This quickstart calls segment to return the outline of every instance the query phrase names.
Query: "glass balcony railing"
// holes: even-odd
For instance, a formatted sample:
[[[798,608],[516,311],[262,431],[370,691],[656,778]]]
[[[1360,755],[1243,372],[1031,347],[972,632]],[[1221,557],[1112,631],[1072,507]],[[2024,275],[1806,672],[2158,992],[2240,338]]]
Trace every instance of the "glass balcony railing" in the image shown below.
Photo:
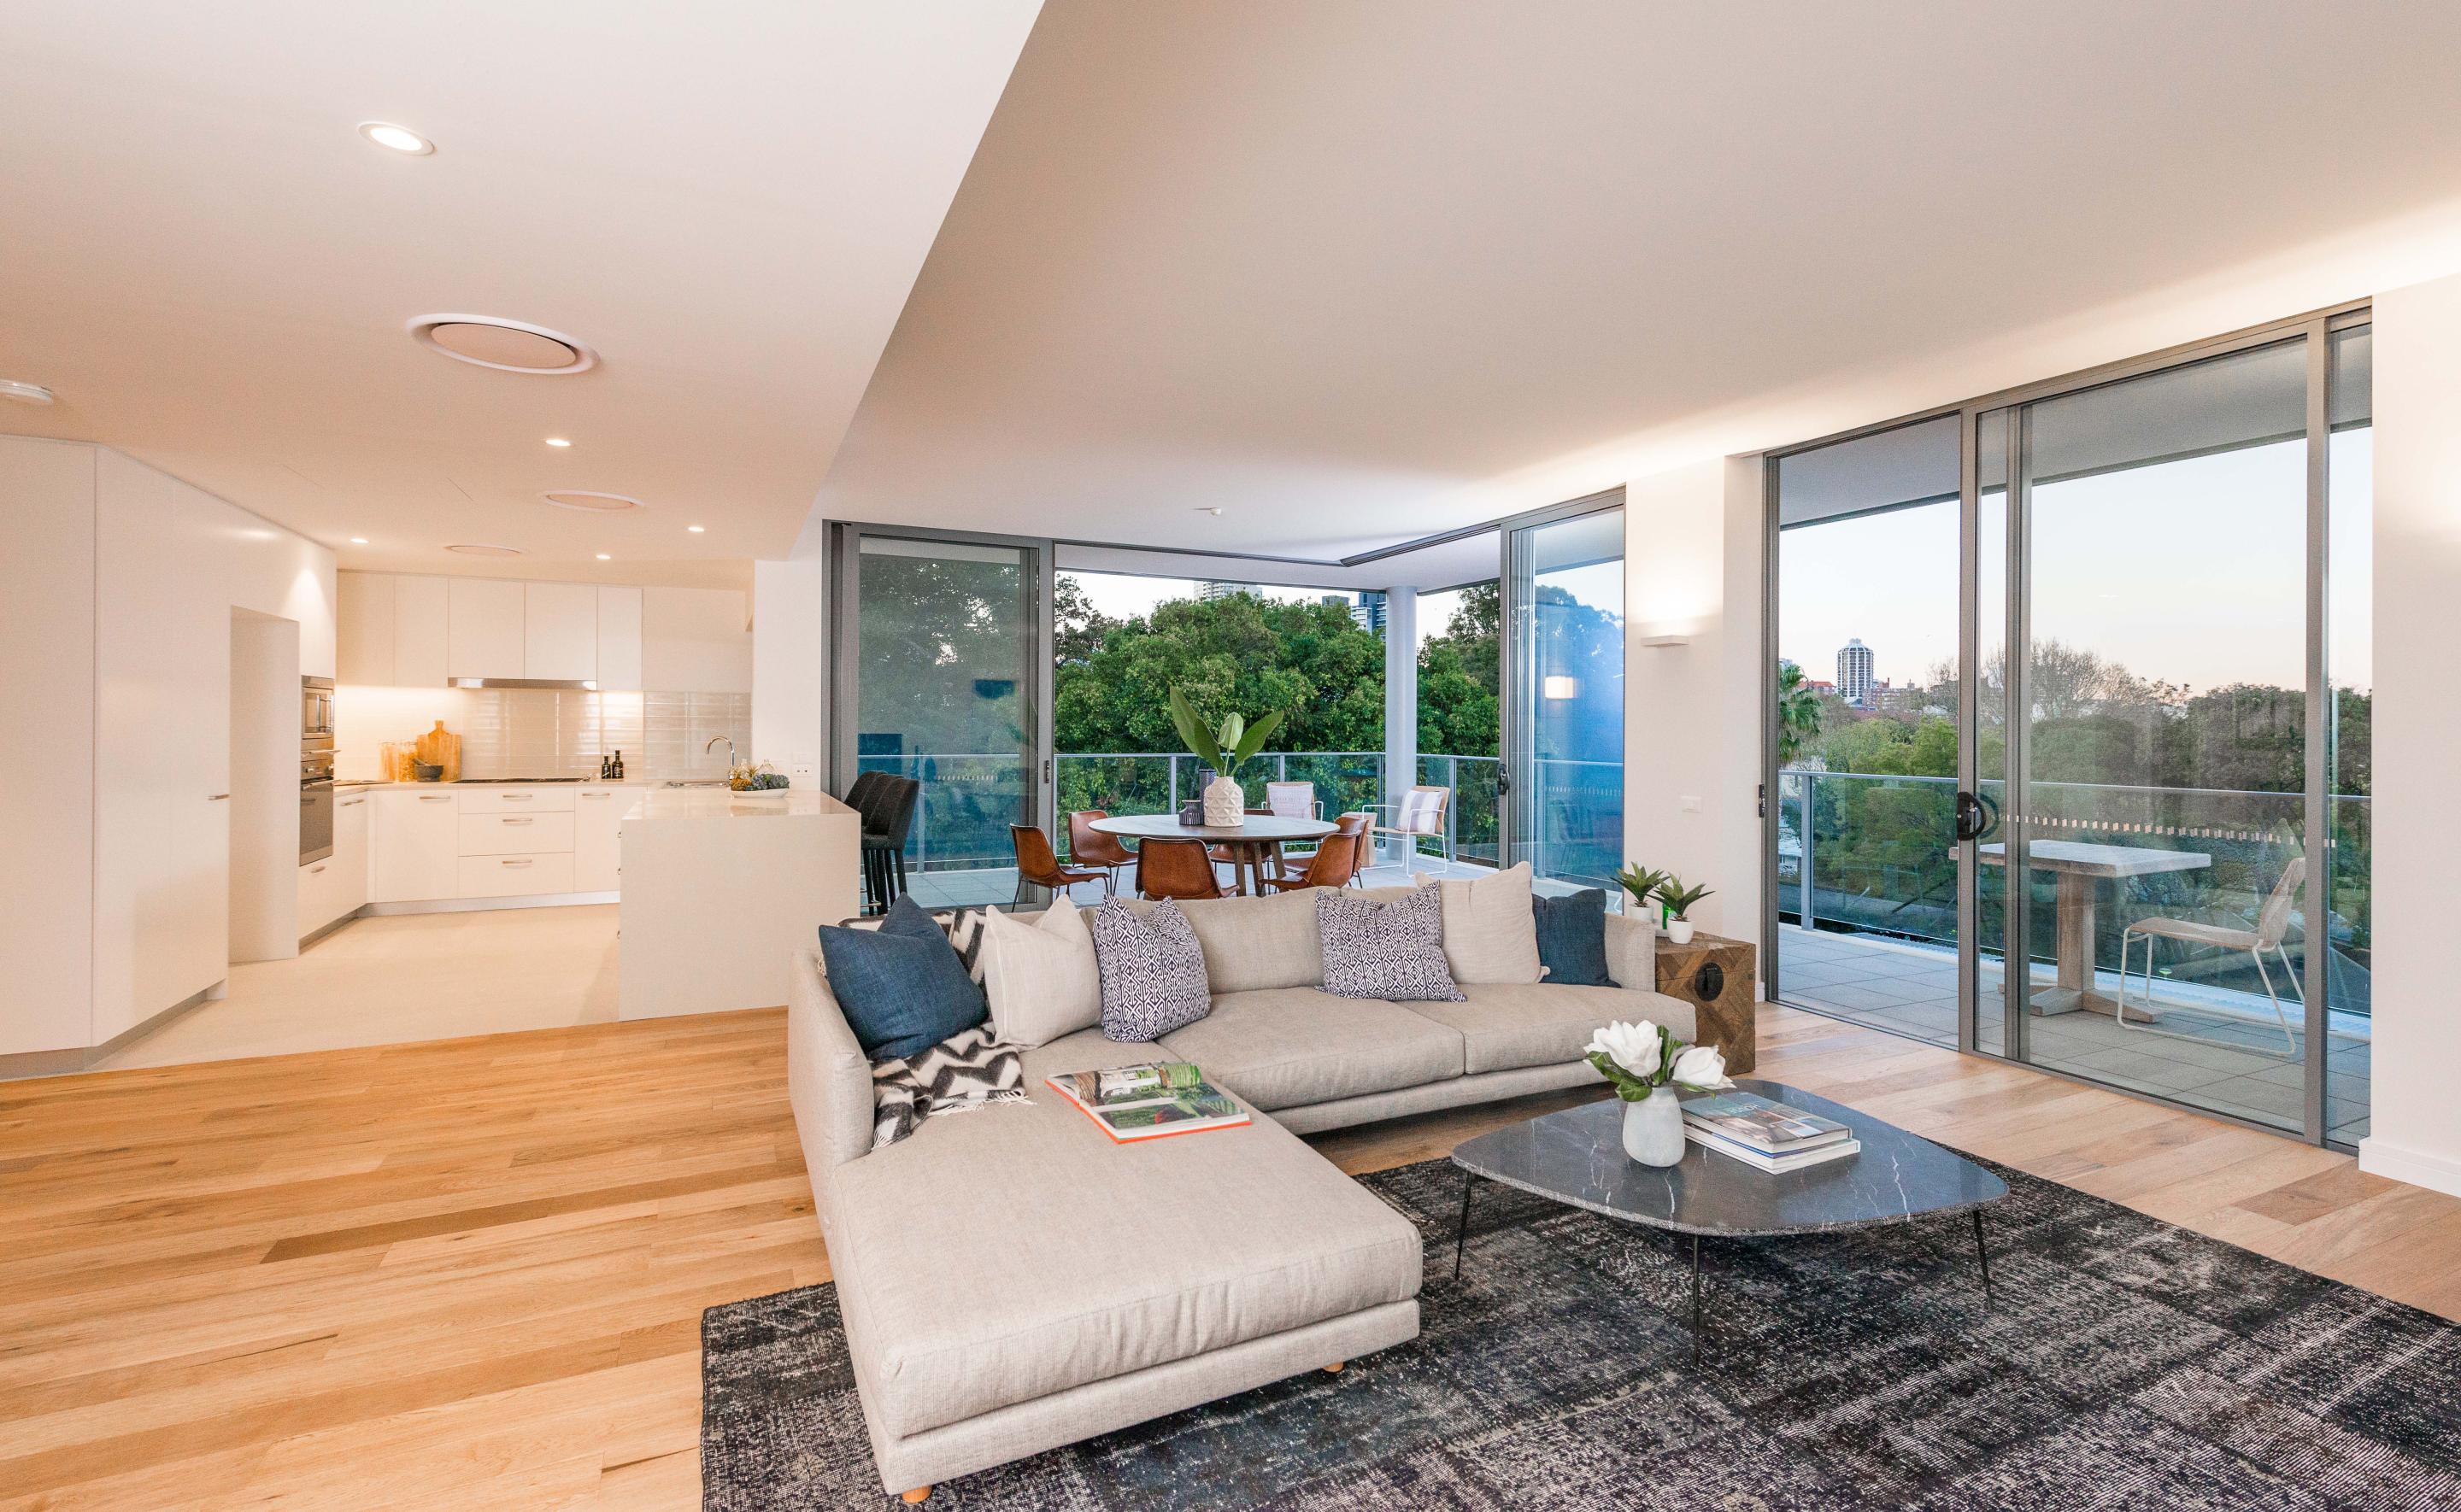
[[[2322,853],[2330,859],[2329,912],[2321,934],[2329,943],[2334,1012],[2365,1015],[2371,938],[2367,847],[2371,830],[2371,799],[2346,794],[2330,799],[2330,844],[2303,844],[2304,818],[2300,794],[2038,782],[2025,808],[2035,841],[2060,840],[2196,852],[2209,860],[2194,868],[2129,878],[2116,905],[2099,910],[2093,945],[2096,970],[2118,970],[2122,931],[2130,920],[2151,914],[2248,928],[2291,857]],[[1779,774],[1778,900],[1781,921],[1826,932],[1879,936],[1954,950],[1958,926],[1953,778],[1794,770]],[[2262,987],[2247,955],[2163,941],[2155,957],[2156,977],[2260,997]],[[2049,963],[2058,927],[2056,878],[2039,869],[2027,881],[2029,955]],[[2005,890],[1995,870],[1984,878],[1978,922],[1985,946],[2005,939]],[[2302,901],[2289,929],[2288,949],[2298,958],[2307,938]],[[1983,795],[2005,810],[2002,784],[1985,782]]]

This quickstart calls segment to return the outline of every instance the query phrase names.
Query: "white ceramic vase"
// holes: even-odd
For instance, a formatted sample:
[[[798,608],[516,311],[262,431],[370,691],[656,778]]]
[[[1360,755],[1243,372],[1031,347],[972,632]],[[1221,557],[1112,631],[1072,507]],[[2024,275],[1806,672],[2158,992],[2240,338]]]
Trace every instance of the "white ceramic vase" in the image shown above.
[[[1694,936],[1695,928],[1694,923],[1684,918],[1675,918],[1667,922],[1665,931],[1671,942],[1677,945],[1685,945],[1690,943]]]
[[[1678,1164],[1684,1156],[1685,1142],[1680,1100],[1672,1085],[1660,1085],[1642,1100],[1623,1103],[1622,1142],[1628,1157],[1644,1165],[1661,1168]]]
[[[1218,775],[1206,786],[1203,795],[1205,820],[1208,827],[1239,827],[1244,823],[1245,796],[1240,783]]]

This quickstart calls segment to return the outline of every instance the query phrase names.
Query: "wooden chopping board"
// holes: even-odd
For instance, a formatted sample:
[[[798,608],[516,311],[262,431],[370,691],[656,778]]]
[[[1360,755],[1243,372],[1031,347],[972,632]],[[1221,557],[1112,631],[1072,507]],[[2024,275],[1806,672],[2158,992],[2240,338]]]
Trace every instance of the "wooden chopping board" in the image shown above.
[[[459,735],[446,730],[441,720],[438,720],[431,731],[421,735],[415,743],[417,762],[442,767],[441,780],[448,781],[458,780],[460,769],[461,739]]]

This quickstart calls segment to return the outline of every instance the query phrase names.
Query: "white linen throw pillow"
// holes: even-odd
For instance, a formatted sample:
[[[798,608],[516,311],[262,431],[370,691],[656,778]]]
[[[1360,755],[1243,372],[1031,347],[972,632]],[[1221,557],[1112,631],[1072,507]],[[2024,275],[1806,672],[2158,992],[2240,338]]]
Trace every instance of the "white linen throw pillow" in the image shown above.
[[[1102,1023],[1102,1008],[1098,963],[1092,936],[1078,908],[1062,900],[1031,922],[994,910],[985,911],[982,937],[983,977],[995,1035],[1001,1044],[1033,1047]]]
[[[1537,984],[1544,974],[1536,936],[1531,866],[1526,861],[1501,872],[1472,880],[1442,881],[1443,949],[1453,979],[1460,984]]]

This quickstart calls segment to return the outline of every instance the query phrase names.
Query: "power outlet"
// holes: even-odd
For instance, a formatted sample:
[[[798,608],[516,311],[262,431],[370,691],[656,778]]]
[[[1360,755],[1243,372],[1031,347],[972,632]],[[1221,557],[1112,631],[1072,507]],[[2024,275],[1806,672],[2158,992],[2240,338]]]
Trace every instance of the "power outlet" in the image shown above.
[[[1680,798],[1680,810],[1685,813],[1700,813],[1703,811],[1703,802],[1701,797],[1686,795]]]

